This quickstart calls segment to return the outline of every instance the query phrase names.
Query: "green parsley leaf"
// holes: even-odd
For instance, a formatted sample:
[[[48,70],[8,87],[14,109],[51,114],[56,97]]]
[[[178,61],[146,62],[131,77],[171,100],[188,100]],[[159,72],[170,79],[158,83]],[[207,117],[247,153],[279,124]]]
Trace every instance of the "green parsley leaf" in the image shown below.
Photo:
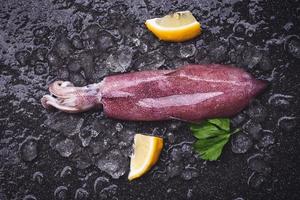
[[[200,124],[192,124],[190,127],[191,131],[192,131],[194,136],[199,139],[203,139],[213,137],[217,135],[227,134],[227,131],[222,130],[215,125],[207,121],[205,121]]]
[[[194,148],[199,154],[202,159],[211,161],[216,160],[218,159],[222,152],[224,145],[228,142],[231,135],[230,130],[230,120],[228,119],[223,118],[219,118],[217,119],[211,119],[204,121],[200,124],[191,124],[190,128],[194,136],[198,139],[195,143]]]
[[[229,132],[230,130],[230,120],[227,118],[228,119],[224,118],[217,118],[215,119],[209,119],[208,122],[217,126],[221,129]]]
[[[217,137],[209,138],[205,140],[199,140],[195,142],[194,147],[196,151],[200,155],[202,159],[212,161],[217,160],[221,154],[224,146],[229,140],[230,135],[226,134],[228,135],[221,135]]]

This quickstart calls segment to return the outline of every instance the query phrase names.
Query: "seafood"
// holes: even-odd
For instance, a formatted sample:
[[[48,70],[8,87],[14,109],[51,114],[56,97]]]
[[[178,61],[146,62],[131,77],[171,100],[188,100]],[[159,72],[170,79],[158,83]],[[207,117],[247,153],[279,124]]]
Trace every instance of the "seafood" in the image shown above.
[[[109,117],[125,120],[146,121],[156,121],[161,120],[176,119],[193,122],[208,118],[221,117],[227,117],[235,115],[248,105],[251,100],[265,89],[267,85],[265,81],[258,80],[242,69],[230,66],[215,64],[207,65],[188,65],[172,70],[161,70],[134,72],[109,76],[105,78],[99,83],[91,84],[84,87],[75,87],[71,82],[56,81],[49,86],[50,95],[46,95],[41,99],[42,105],[46,108],[54,107],[60,110],[71,113],[81,112],[94,108],[99,108],[103,107],[104,113]]]

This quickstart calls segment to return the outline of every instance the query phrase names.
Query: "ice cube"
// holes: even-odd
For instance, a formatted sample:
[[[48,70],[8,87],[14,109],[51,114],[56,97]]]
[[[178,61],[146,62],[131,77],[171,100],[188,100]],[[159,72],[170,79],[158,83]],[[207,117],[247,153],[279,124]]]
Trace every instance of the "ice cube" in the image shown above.
[[[121,176],[124,175],[128,167],[128,159],[124,157],[120,151],[118,150],[112,150],[105,155],[100,158],[97,163],[97,167],[101,170],[109,174],[112,178],[117,179]]]
[[[182,158],[182,153],[180,149],[174,148],[173,148],[170,154],[171,159],[176,162],[180,162]]]
[[[69,78],[69,71],[65,68],[61,68],[58,70],[57,77],[58,79],[63,80],[68,80]]]
[[[160,53],[159,49],[152,51],[147,53],[147,54],[142,57],[140,57],[137,61],[137,68],[140,70],[152,70],[160,68],[165,62],[165,57]]]
[[[56,27],[55,31],[55,35],[57,38],[60,37],[66,37],[68,35],[68,31],[66,27],[63,25],[58,25],[60,26]]]
[[[68,198],[68,188],[64,186],[60,186],[56,188],[54,192],[54,199],[57,200],[67,200]]]
[[[296,58],[300,59],[300,40],[298,36],[292,36],[288,38],[285,43],[285,50],[289,52],[290,54]]]
[[[243,66],[248,68],[251,69],[253,68],[261,61],[263,53],[262,52],[262,51],[256,48],[257,47],[246,47],[243,52],[242,55],[243,62]]]
[[[114,195],[116,195],[118,188],[118,186],[114,184],[113,184],[109,186],[104,188],[105,189],[102,189],[98,196],[101,198],[99,199],[114,199]]]
[[[26,194],[22,200],[37,200],[37,199],[34,195],[28,194],[27,196]]]
[[[255,139],[260,139],[261,137],[261,132],[262,128],[261,124],[258,123],[251,120],[250,120],[244,124],[242,128],[243,128],[243,130],[253,137]]]
[[[37,157],[38,153],[38,149],[37,151],[38,146],[37,144],[37,140],[31,137],[27,137],[21,145],[20,150],[21,158],[25,161],[31,161],[33,160]]]
[[[255,157],[250,157],[248,160],[248,165],[251,170],[252,168],[252,170],[265,175],[269,174],[272,170],[270,166],[261,158],[263,157],[257,156],[253,156]]]
[[[99,35],[101,30],[100,26],[96,24],[92,24],[88,26],[82,31],[81,36],[81,38],[84,40],[90,39],[94,39],[98,38]]]
[[[49,27],[45,26],[40,26],[42,27],[37,28],[33,31],[33,35],[36,37],[42,38],[48,36],[50,32],[50,31]]]
[[[124,72],[128,70],[128,69],[131,65],[133,54],[133,52],[131,48],[129,47],[125,47],[123,46],[116,52],[112,54],[108,57],[106,61],[106,65],[109,69],[110,71],[115,72]]]
[[[268,147],[268,146],[273,144],[275,143],[275,139],[273,135],[270,133],[265,133],[259,141],[258,145],[261,147]]]
[[[88,150],[87,148],[82,149],[80,148],[76,148],[77,152],[76,153],[73,157],[72,160],[75,161],[76,165],[76,168],[80,169],[82,169],[80,170],[85,169],[89,167],[93,164],[93,162],[91,154]]]
[[[187,195],[187,199],[191,199],[193,196],[193,189],[188,189]]]
[[[19,51],[15,53],[15,57],[18,62],[21,66],[25,66],[28,62],[30,58],[30,52],[26,50],[21,50],[23,51]]]
[[[277,126],[278,126],[282,129],[286,131],[290,131],[294,129],[296,126],[297,125],[296,118],[292,116],[284,116],[280,118],[279,118],[277,122]]]
[[[52,66],[59,67],[63,65],[63,61],[62,60],[55,51],[50,51],[47,56],[47,60],[49,65]]]
[[[71,42],[65,37],[62,37],[58,38],[55,42],[53,46],[52,51],[56,52],[58,56],[64,59],[68,57],[74,52],[74,48]]]
[[[34,182],[36,182],[41,185],[43,183],[44,175],[40,172],[38,171],[34,173],[32,178]]]
[[[71,61],[67,64],[67,68],[70,70],[68,71],[74,72],[78,72],[81,68],[81,63],[77,60],[74,59],[70,60]]]
[[[62,157],[68,157],[72,154],[75,147],[75,145],[73,141],[73,140],[66,138],[68,139],[63,140],[59,142],[55,145],[55,148],[59,153]]]
[[[92,138],[91,131],[91,130],[84,128],[81,132],[80,130],[79,137],[79,138],[81,141],[82,146],[85,147],[89,146],[90,143]]]
[[[227,59],[227,53],[228,49],[227,45],[224,42],[214,41],[208,45],[208,56],[211,61],[217,63],[219,63]]]
[[[79,35],[77,35],[73,36],[73,37],[71,41],[72,41],[72,45],[77,49],[83,49],[84,45],[83,47],[83,42]]]
[[[46,66],[40,63],[39,63],[35,65],[34,70],[34,71],[36,75],[42,75],[47,73],[47,69]]]
[[[101,32],[99,37],[98,40],[99,48],[104,51],[105,51],[114,46],[114,41],[111,35],[112,34],[110,34],[107,32]]]
[[[280,94],[274,94],[268,99],[268,103],[276,107],[281,107],[279,108],[287,109],[290,105],[290,100],[291,102],[294,98],[294,97],[290,95]]]
[[[73,199],[78,200],[88,200],[89,198],[89,194],[86,190],[82,188],[78,188],[75,193],[75,198]]]
[[[190,180],[195,177],[198,177],[199,175],[198,171],[197,171],[193,169],[187,169],[183,170],[181,174],[181,178],[187,181]]]
[[[246,115],[243,113],[239,113],[241,114],[236,115],[231,121],[234,126],[238,126],[239,125],[246,119]]]
[[[255,189],[256,189],[260,188],[265,181],[266,181],[265,177],[259,174],[254,172],[255,173],[252,173],[248,179],[247,183],[248,183],[249,186]]]
[[[267,112],[266,108],[257,101],[255,101],[251,103],[248,109],[248,114],[251,119],[257,122],[261,122],[265,120],[267,116]]]
[[[194,44],[189,44],[185,45],[182,45],[180,48],[180,54],[181,58],[186,58],[194,56],[196,51],[196,48]]]
[[[98,176],[94,183],[93,187],[94,191],[95,194],[99,194],[103,188],[107,187],[109,184],[109,179],[105,177],[100,176],[99,178]]]
[[[181,163],[178,163],[170,162],[167,167],[167,172],[169,177],[172,178],[176,176],[180,175],[183,169],[183,167]]]
[[[172,132],[168,132],[167,135],[168,142],[172,144],[175,142],[175,136]]]
[[[192,156],[193,154],[193,150],[192,146],[187,144],[183,144],[181,148],[181,150],[183,157],[188,158]]]
[[[47,120],[45,120],[44,124],[51,129],[64,134],[65,136],[70,137],[71,137],[79,133],[84,121],[84,119],[79,116],[67,114],[62,112],[56,112],[58,113],[51,114],[49,115]]]
[[[123,125],[121,123],[117,123],[115,126],[115,128],[117,132],[121,132],[123,129]]]
[[[234,153],[239,153],[237,154],[245,153],[252,147],[253,143],[251,139],[247,135],[243,133],[239,133],[239,134],[234,135],[231,141],[231,148]]]
[[[60,175],[61,178],[67,177],[71,175],[72,173],[72,168],[69,166],[65,166],[61,172]]]
[[[48,52],[48,50],[46,48],[40,47],[32,51],[31,58],[32,59],[36,60],[35,61],[35,62],[38,61],[44,62],[46,60],[46,56]]]

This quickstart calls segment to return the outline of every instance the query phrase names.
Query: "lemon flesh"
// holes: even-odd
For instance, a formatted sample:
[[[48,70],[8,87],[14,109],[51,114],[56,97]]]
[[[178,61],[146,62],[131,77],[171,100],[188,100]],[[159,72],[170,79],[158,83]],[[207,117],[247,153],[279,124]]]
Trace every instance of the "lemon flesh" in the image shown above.
[[[163,139],[159,137],[143,135],[144,134],[136,134],[134,138],[134,152],[131,158],[130,165],[130,171],[128,177],[129,181],[137,178],[141,176],[151,169],[152,166],[156,163],[158,159],[163,146]]]
[[[201,33],[201,26],[200,24],[195,18],[190,11],[183,11],[181,12],[176,12],[165,16],[161,18],[156,18],[147,20],[145,24],[146,24],[147,28],[161,40],[175,42],[180,42],[189,40],[197,36]]]

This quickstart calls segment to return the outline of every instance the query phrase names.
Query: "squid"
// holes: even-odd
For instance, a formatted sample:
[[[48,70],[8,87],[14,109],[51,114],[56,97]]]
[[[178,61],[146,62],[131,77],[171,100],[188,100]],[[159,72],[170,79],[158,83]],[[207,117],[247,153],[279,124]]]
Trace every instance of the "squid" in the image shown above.
[[[102,109],[106,116],[113,118],[124,120],[141,121],[154,121],[176,119],[191,122],[197,122],[207,118],[224,117],[230,117],[235,115],[243,109],[258,95],[267,87],[267,82],[256,79],[244,70],[236,67],[216,64],[208,64],[206,65],[187,65],[176,69],[166,70],[158,70],[134,72],[114,75],[106,77],[100,82],[81,87],[75,87],[71,82],[65,81],[56,81],[49,86],[50,95],[44,95],[41,100],[43,107],[47,109],[53,107],[68,113],[76,113],[86,111],[93,108]]]

